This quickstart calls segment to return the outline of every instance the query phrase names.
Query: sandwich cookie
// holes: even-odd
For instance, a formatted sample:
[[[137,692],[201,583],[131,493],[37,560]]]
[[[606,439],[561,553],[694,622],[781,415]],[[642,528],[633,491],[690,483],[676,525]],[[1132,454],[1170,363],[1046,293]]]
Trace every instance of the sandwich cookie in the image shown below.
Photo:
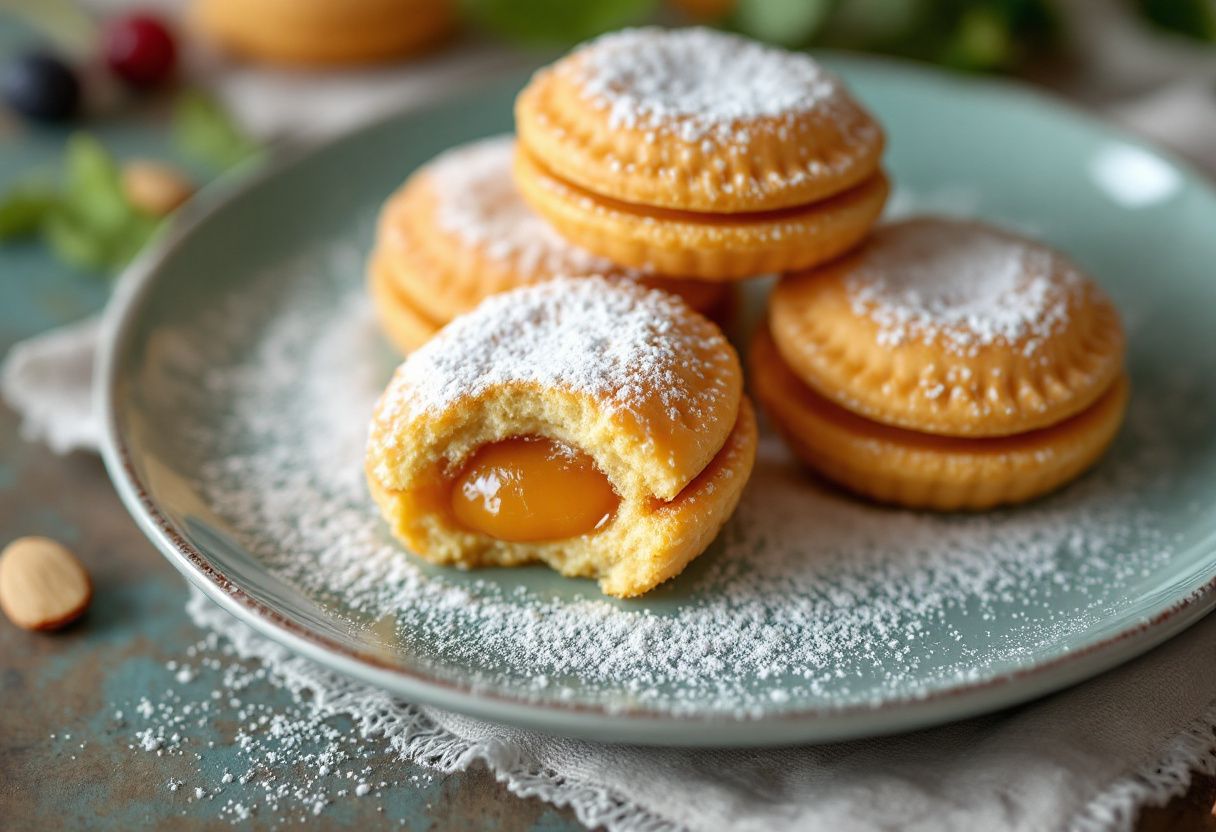
[[[491,297],[470,314],[457,318],[401,365],[376,407],[370,431],[366,468],[371,492],[394,535],[413,552],[432,562],[467,567],[543,562],[565,575],[595,577],[604,593],[625,598],[643,593],[677,574],[707,547],[735,508],[754,461],[757,431],[735,352],[716,326],[673,296],[629,282],[592,278],[555,280]]]
[[[469,311],[490,295],[564,276],[600,275],[610,279],[633,280],[677,294],[698,311],[714,316],[726,313],[731,292],[728,287],[656,275],[640,269],[626,268],[568,243],[521,199],[510,176],[515,141],[509,136],[499,136],[467,144],[444,153],[415,173],[385,204],[379,220],[376,245],[369,262],[369,283],[385,332],[405,351],[418,347],[451,318]],[[401,319],[410,319],[412,325],[402,326]]]
[[[750,358],[751,378],[758,398],[798,455],[826,476],[860,493],[913,508],[976,509],[1026,500],[1065,484],[1095,462],[1119,430],[1129,392],[1123,369],[1124,336],[1116,308],[1099,286],[1060,254],[1032,241],[977,223],[925,217],[879,228],[859,251],[825,267],[783,277],[770,298],[768,324],[757,335]]]
[[[520,144],[514,175],[523,197],[571,241],[618,263],[707,280],[734,280],[765,272],[809,267],[843,253],[860,241],[880,213],[889,189],[880,165],[884,139],[880,126],[849,94],[842,82],[804,54],[787,52],[714,30],[641,28],[604,35],[536,74],[516,100],[516,126]]]

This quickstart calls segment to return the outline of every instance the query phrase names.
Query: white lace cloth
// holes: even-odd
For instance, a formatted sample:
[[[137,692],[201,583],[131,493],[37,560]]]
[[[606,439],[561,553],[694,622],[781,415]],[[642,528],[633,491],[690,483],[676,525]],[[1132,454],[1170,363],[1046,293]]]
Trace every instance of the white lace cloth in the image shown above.
[[[5,358],[0,379],[0,392],[9,405],[22,417],[20,434],[28,441],[43,441],[56,453],[62,454],[77,450],[96,451],[100,440],[99,426],[92,413],[92,378],[95,344],[100,332],[100,319],[95,316],[50,331],[15,344]]]
[[[453,772],[481,761],[514,792],[572,808],[583,823],[619,832],[678,829],[799,830],[1110,830],[1130,828],[1140,805],[1162,803],[1185,790],[1193,770],[1216,771],[1216,619],[1207,620],[1145,657],[1076,688],[1009,712],[897,737],[782,750],[737,751],[652,749],[598,745],[492,724],[403,702],[330,672],[261,637],[194,592],[188,608],[195,622],[228,638],[242,656],[263,661],[279,684],[310,696],[329,713],[349,715],[365,733],[379,737],[407,758]],[[95,448],[97,438],[88,389],[96,326],[91,321],[47,333],[15,346],[7,357],[0,382],[5,398],[23,417],[23,435],[60,451]],[[1210,82],[1195,82],[1131,102],[1112,113],[1216,167],[1216,114]],[[317,109],[310,104],[306,114],[283,91],[311,80],[236,71],[221,84],[221,94],[264,133],[276,133],[305,119],[316,125]],[[361,104],[329,111],[328,128],[355,121],[387,103],[410,98],[388,78]],[[350,104],[352,91],[368,88],[363,76],[336,85],[334,99]],[[434,62],[435,80],[444,75],[442,60]]]

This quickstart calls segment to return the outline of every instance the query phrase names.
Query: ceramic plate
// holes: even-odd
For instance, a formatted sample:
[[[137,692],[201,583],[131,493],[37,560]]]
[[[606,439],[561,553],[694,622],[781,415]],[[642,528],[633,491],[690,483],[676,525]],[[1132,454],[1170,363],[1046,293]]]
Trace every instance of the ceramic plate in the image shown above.
[[[419,702],[563,734],[613,741],[708,745],[812,742],[904,730],[1004,707],[1081,680],[1144,651],[1199,619],[1214,603],[1216,505],[1216,193],[1192,170],[1117,131],[1020,89],[893,64],[838,58],[830,62],[889,128],[888,166],[899,188],[890,210],[974,215],[1019,228],[1065,250],[1109,287],[1126,316],[1134,394],[1127,425],[1100,466],[1066,490],[1027,507],[972,516],[932,516],[865,505],[805,475],[767,431],[743,505],[717,541],[684,575],[641,600],[605,601],[590,581],[561,579],[543,568],[466,572],[430,567],[399,549],[384,532],[364,491],[360,464],[367,414],[396,361],[372,324],[361,273],[379,203],[418,165],[453,144],[511,129],[511,103],[523,76],[367,127],[193,208],[164,245],[127,274],[112,307],[99,387],[107,422],[105,459],[124,501],[153,541],[194,584],[253,627],[324,664]],[[747,290],[754,309],[767,289],[761,281]]]

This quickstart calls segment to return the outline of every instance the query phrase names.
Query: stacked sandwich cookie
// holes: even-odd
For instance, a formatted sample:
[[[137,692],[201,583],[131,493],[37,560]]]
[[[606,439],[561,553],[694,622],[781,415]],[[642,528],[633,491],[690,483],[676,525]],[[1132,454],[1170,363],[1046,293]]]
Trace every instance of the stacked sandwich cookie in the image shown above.
[[[1099,287],[1061,254],[1028,240],[978,223],[924,217],[879,228],[858,252],[822,268],[784,276],[771,296],[768,324],[756,336],[750,356],[751,379],[757,395],[795,452],[810,466],[849,489],[882,501],[930,509],[980,509],[1032,499],[1070,481],[1093,463],[1112,440],[1122,420],[1129,390],[1123,367],[1124,336],[1114,304]]]
[[[850,95],[843,83],[805,54],[788,52],[708,29],[667,30],[648,28],[622,31],[597,39],[537,74],[516,100],[516,126],[520,144],[514,176],[524,198],[568,239],[617,263],[707,280],[735,280],[769,272],[808,267],[845,252],[858,242],[881,213],[889,188],[880,166],[885,137],[877,123]]]
[[[368,283],[383,330],[403,352],[419,347],[455,316],[470,311],[490,295],[564,276],[600,275],[610,279],[635,281],[679,295],[698,311],[715,316],[726,313],[730,293],[726,287],[670,277],[658,277],[645,270],[624,267],[572,245],[527,206],[520,197],[510,177],[514,143],[510,136],[498,136],[465,144],[441,154],[410,177],[385,203],[379,221],[376,246],[369,260]]]

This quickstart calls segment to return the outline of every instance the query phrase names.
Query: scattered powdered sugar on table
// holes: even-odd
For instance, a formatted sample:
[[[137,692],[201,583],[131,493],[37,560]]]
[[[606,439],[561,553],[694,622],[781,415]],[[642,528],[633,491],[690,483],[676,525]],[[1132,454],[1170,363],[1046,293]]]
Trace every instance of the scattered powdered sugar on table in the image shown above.
[[[511,173],[514,139],[512,135],[500,135],[457,147],[440,155],[426,168],[434,183],[437,221],[441,228],[457,235],[467,244],[479,247],[488,257],[513,263],[520,272],[541,276],[564,274],[573,276],[602,273],[620,274],[623,270],[610,261],[570,244],[524,202],[513,183]]]
[[[187,607],[193,621],[208,632],[179,658],[164,663],[164,681],[150,674],[147,694],[111,704],[109,730],[126,739],[126,748],[133,754],[153,755],[163,760],[165,798],[182,805],[182,815],[206,815],[238,825],[254,820],[272,827],[307,823],[331,807],[338,809],[352,801],[371,801],[384,822],[406,825],[407,818],[392,818],[394,792],[426,790],[441,781],[432,770],[404,765],[405,756],[449,771],[459,767],[447,748],[452,745],[422,714],[385,693],[336,675],[254,634],[195,590]]]
[[[718,372],[732,359],[723,337],[691,316],[682,302],[661,291],[595,277],[559,279],[489,298],[473,311],[455,320],[413,355],[397,372],[377,414],[387,423],[440,412],[458,400],[504,384],[524,382],[586,394],[601,401],[606,409],[640,413],[656,396],[673,418],[695,418],[709,411],[726,393]],[[683,379],[687,373],[704,383],[693,390]],[[396,440],[390,431],[385,440]]]
[[[1028,355],[1069,319],[1069,301],[1084,279],[1056,253],[1039,245],[973,222],[927,218],[900,222],[879,229],[863,251],[858,268],[845,280],[855,314],[867,315],[879,325],[878,343],[896,347],[910,340],[937,341],[956,353],[966,354],[993,343],[1024,343]]]
[[[763,435],[756,469],[737,513],[712,548],[679,579],[631,603],[604,600],[590,582],[559,579],[540,569],[464,573],[428,566],[403,553],[384,531],[362,483],[363,445],[369,413],[391,369],[360,287],[357,249],[322,255],[314,251],[257,278],[241,298],[203,313],[191,330],[165,335],[145,389],[169,402],[173,414],[190,413],[175,439],[179,466],[198,475],[193,486],[222,529],[278,577],[315,600],[375,652],[411,654],[413,664],[448,680],[535,699],[677,713],[753,715],[779,707],[867,705],[895,697],[915,697],[1015,668],[1040,651],[1052,651],[1119,611],[1168,562],[1176,539],[1157,525],[1153,505],[1168,501],[1188,431],[1201,430],[1213,408],[1182,381],[1136,394],[1123,441],[1099,470],[1058,496],[1012,511],[970,516],[936,516],[876,508],[824,488],[805,476],[774,436]],[[489,353],[470,362],[477,372],[493,372]]]
[[[608,111],[611,126],[674,131],[687,142],[709,139],[736,140],[742,123],[766,119],[783,119],[804,114],[825,105],[841,93],[840,82],[806,54],[769,47],[752,40],[701,27],[666,30],[651,26],[606,34],[580,48],[574,55],[578,60],[562,64],[576,74],[586,97]]]

